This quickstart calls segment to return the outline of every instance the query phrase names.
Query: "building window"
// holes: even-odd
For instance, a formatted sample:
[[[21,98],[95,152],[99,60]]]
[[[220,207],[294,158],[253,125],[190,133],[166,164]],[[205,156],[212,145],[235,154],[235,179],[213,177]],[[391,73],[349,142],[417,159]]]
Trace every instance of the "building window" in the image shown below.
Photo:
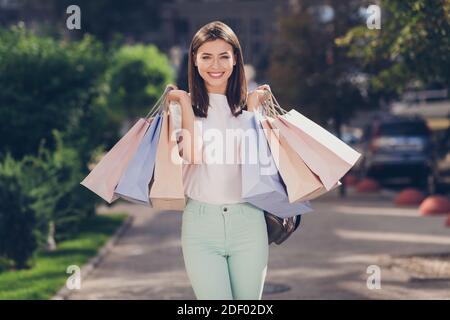
[[[250,32],[253,34],[262,34],[264,31],[263,25],[260,19],[254,18],[250,20]]]
[[[223,22],[232,28],[235,33],[240,33],[244,30],[241,30],[242,25],[241,23],[241,19],[237,18],[225,18],[227,19],[223,19]]]
[[[254,42],[252,45],[252,50],[254,53],[258,53],[261,49],[261,43],[259,42]]]

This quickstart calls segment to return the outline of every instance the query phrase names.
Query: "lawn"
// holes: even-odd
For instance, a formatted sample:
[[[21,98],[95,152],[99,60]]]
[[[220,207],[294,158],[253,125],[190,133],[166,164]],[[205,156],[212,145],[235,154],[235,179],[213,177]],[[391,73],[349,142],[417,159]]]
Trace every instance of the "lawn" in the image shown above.
[[[80,233],[72,239],[60,242],[56,251],[48,252],[37,252],[34,267],[26,270],[14,271],[9,270],[0,272],[0,299],[49,299],[58,292],[61,287],[65,285],[67,278],[72,274],[66,273],[67,267],[71,265],[76,265],[80,267],[96,254],[120,226],[126,218],[126,214],[123,213],[110,215],[98,215],[94,216],[85,222],[80,229]]]

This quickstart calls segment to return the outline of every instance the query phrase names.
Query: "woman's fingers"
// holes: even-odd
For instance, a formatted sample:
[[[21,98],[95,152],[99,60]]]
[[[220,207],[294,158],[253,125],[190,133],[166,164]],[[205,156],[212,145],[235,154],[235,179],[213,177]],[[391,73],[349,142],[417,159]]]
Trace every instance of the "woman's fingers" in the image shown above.
[[[177,86],[173,84],[168,84],[166,87],[166,89],[176,90],[177,88]]]
[[[256,89],[265,90],[271,91],[270,86],[267,84],[265,84],[260,86]]]
[[[169,100],[173,100],[180,101],[182,98],[187,97],[189,98],[188,94],[183,90],[179,90],[175,88],[176,89],[171,89],[167,94]]]
[[[262,103],[273,100],[271,99],[271,90],[269,85],[265,84],[260,86],[257,88],[258,95],[260,102],[261,103]]]

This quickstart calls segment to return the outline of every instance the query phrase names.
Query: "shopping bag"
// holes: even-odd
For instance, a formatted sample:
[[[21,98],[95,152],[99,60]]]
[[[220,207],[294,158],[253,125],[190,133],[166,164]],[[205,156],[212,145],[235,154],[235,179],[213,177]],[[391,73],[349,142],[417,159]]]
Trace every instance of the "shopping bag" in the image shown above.
[[[115,190],[115,194],[129,201],[147,206],[151,206],[149,198],[149,186],[152,179],[155,163],[157,146],[158,144],[161,128],[161,117],[158,113],[153,120],[149,128],[143,138],[139,146],[137,151],[129,163],[118,184]]]
[[[295,110],[292,110],[287,113],[276,117],[273,123],[274,125],[286,139],[289,144],[313,172],[318,176],[325,187],[328,191],[340,184],[339,179],[345,175],[357,161],[361,154],[356,151],[322,127],[305,117]]]
[[[305,163],[320,179],[327,191],[328,191],[342,184],[338,180],[346,174],[362,155],[316,123],[294,110],[288,112],[280,106],[271,92],[266,90],[267,95],[263,103],[265,108],[274,118],[273,124],[280,132]],[[321,190],[316,192],[322,193]]]
[[[154,208],[169,210],[174,210],[183,211],[186,204],[186,200],[184,192],[182,165],[182,159],[180,156],[177,142],[175,129],[170,118],[170,113],[164,110],[162,117],[162,124],[159,142],[157,147],[154,174],[154,180],[150,189],[150,200]]]
[[[110,204],[120,196],[114,193],[122,175],[138,148],[153,119],[152,115],[159,110],[162,104],[166,103],[167,93],[174,88],[167,87],[145,117],[138,120],[133,126],[113,147],[96,165],[80,184],[81,184],[100,196]]]
[[[291,148],[287,143],[284,137],[280,135],[278,130],[272,126],[273,118],[269,117],[264,117],[261,122],[265,135],[270,147],[274,161],[286,186],[289,202],[294,202],[312,199],[308,196],[313,194],[317,191],[324,188],[318,177],[308,168],[304,162]]]
[[[122,175],[130,160],[136,152],[145,133],[149,127],[152,120],[140,118],[133,126],[96,165],[81,183],[81,184],[101,197],[110,204],[119,197],[113,193]]]
[[[267,142],[260,124],[261,115],[256,112],[250,112],[244,111],[240,116],[242,119],[242,124],[245,134],[241,139],[241,152],[242,184],[242,195],[243,199],[257,207],[275,215],[281,218],[289,217],[313,211],[309,201],[293,203],[290,203],[288,197],[285,186],[276,167]]]

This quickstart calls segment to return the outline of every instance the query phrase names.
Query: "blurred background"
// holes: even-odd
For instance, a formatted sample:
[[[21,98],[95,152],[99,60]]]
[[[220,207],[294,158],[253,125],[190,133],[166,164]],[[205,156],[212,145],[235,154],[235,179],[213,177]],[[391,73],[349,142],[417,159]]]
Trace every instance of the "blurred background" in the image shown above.
[[[114,145],[138,118],[146,115],[169,82],[187,91],[187,51],[194,33],[203,25],[219,19],[230,26],[238,36],[243,50],[249,90],[267,82],[283,109],[295,109],[323,126],[362,153],[362,157],[344,180],[339,196],[345,197],[351,181],[368,181],[387,190],[398,191],[413,187],[425,196],[438,195],[450,198],[450,4],[448,0],[425,1],[301,0],[176,0],[168,1],[146,0],[112,1],[94,0],[0,0],[0,297],[48,297],[61,282],[60,276],[38,289],[3,291],[12,282],[20,287],[18,280],[8,273],[37,267],[39,259],[52,257],[51,253],[77,239],[88,248],[80,234],[102,235],[101,239],[91,239],[92,251],[79,252],[81,261],[85,261],[112,233],[125,217],[118,214],[114,220],[97,217],[96,211],[102,200],[79,184],[99,158]],[[64,253],[57,256],[64,266]]]

